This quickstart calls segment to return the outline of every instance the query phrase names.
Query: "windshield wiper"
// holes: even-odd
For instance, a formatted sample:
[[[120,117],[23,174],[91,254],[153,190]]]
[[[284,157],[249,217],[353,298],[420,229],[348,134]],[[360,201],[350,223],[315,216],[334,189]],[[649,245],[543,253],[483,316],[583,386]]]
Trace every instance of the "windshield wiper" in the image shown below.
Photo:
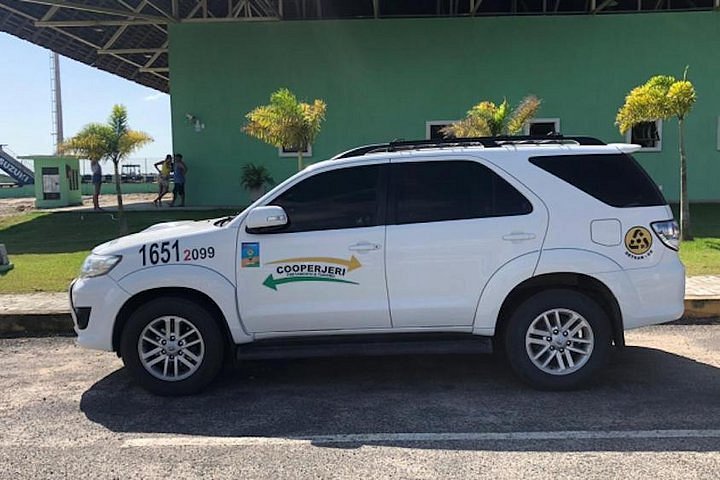
[[[236,217],[237,213],[233,215],[229,215],[220,219],[215,221],[214,226],[220,227],[224,225]]]

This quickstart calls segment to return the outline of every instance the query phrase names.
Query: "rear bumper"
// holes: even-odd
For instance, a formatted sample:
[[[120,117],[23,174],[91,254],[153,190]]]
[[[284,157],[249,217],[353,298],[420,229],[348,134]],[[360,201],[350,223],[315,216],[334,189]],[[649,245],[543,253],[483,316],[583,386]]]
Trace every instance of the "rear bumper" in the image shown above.
[[[595,275],[598,279],[604,282],[612,291],[618,301],[623,319],[623,326],[625,330],[677,320],[683,316],[684,310],[685,282],[685,270],[676,253],[674,252],[665,255],[660,263],[650,268],[627,270]]]

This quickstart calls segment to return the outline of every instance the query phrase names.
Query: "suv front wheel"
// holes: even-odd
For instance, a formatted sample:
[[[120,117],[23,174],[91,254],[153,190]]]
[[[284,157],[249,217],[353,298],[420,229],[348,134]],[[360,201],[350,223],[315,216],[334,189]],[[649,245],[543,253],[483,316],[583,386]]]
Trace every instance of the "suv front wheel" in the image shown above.
[[[523,302],[510,316],[505,335],[505,346],[511,366],[519,376],[533,387],[546,390],[566,390],[580,387],[587,383],[600,368],[606,363],[610,348],[611,334],[609,318],[600,306],[591,298],[577,291],[560,289],[537,293]]]
[[[121,353],[124,364],[132,376],[140,385],[154,393],[161,395],[186,395],[198,392],[216,377],[222,366],[224,351],[224,343],[222,334],[212,316],[201,306],[186,299],[174,297],[166,297],[153,300],[140,307],[132,314],[124,328],[121,340]]]

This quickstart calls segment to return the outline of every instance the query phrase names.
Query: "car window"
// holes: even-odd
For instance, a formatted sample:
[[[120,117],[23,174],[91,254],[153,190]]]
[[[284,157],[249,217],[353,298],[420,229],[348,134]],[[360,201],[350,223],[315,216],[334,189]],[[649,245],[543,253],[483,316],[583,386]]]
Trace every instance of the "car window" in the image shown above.
[[[533,164],[599,200],[611,206],[622,208],[665,205],[666,201],[654,182],[632,156],[622,153],[615,154],[588,154],[532,157],[528,160]]]
[[[532,204],[510,184],[490,169],[474,161],[430,161],[393,164],[391,169],[395,223],[400,224],[431,222],[529,214],[532,210]]]
[[[353,228],[375,226],[379,224],[380,197],[384,195],[380,188],[381,164],[346,168],[317,174],[302,181],[277,197],[269,204],[283,207],[288,215],[289,225],[278,233]]]

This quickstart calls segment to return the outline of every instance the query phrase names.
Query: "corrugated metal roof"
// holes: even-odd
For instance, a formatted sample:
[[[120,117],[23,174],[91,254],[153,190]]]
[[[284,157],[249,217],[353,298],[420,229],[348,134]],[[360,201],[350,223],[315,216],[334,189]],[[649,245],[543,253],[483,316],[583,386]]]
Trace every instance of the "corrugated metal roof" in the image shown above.
[[[311,0],[0,0],[0,30],[47,48],[65,56],[163,92],[169,92],[170,72],[168,62],[168,25],[172,23],[271,21],[289,20],[445,16],[589,14],[604,14],[653,11],[706,10],[720,7],[720,0],[663,0],[648,2],[639,0]]]

